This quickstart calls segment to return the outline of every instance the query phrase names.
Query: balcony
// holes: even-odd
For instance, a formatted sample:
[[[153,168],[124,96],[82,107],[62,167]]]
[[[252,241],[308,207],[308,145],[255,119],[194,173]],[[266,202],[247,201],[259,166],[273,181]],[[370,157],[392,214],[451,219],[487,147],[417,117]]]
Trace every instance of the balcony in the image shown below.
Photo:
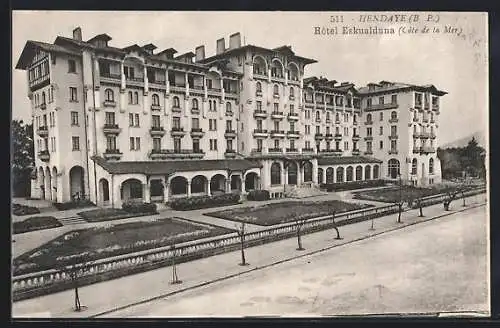
[[[103,133],[106,134],[119,134],[121,131],[121,129],[118,124],[105,123],[103,127]]]
[[[335,122],[335,124],[341,124],[341,121],[336,119]]]
[[[296,148],[286,148],[286,152],[289,153],[297,153],[298,151],[298,149]]]
[[[191,113],[194,114],[200,114],[200,109],[198,108],[191,108]]]
[[[50,84],[50,76],[49,74],[45,74],[45,75],[37,77],[37,78],[29,80],[29,86],[31,91],[33,91],[40,88]]]
[[[157,104],[152,104],[151,106],[151,110],[153,111],[157,111],[161,110],[161,105]]]
[[[391,140],[393,140],[398,139],[398,135],[396,134],[392,134],[387,137]]]
[[[302,153],[314,153],[314,149],[312,148],[302,148]]]
[[[48,150],[43,150],[39,152],[38,153],[38,157],[41,161],[48,162],[50,159],[50,154]]]
[[[433,117],[431,120],[430,118],[430,123],[435,123],[435,119]]]
[[[226,110],[225,115],[231,117],[234,115],[234,112],[232,111],[227,111]]]
[[[373,151],[372,150],[368,150],[363,153],[366,155],[373,155]]]
[[[120,149],[106,149],[103,155],[105,159],[114,159],[119,160],[122,156],[123,154],[118,150]]]
[[[420,119],[416,116],[414,116],[412,120],[414,122],[418,122],[419,120]]]
[[[262,137],[267,138],[268,136],[268,131],[265,129],[254,129],[253,134],[254,137]]]
[[[267,118],[267,111],[261,110],[255,110],[254,113],[254,117],[257,118]]]
[[[172,82],[170,82],[170,92],[177,93],[185,93],[186,89],[186,86],[182,84],[176,84]]]
[[[294,95],[290,95],[289,98],[289,100],[294,101],[295,100],[295,96]]]
[[[335,140],[341,140],[342,138],[342,134],[338,133],[337,132],[334,136]]]
[[[360,135],[358,134],[354,134],[352,137],[352,139],[356,141],[360,139]]]
[[[365,121],[364,124],[367,125],[372,125],[373,123],[373,121]]]
[[[205,154],[202,150],[172,149],[154,149],[149,154],[150,158],[155,159],[202,159]]]
[[[389,103],[387,104],[373,104],[365,108],[366,111],[381,110],[395,109],[398,108],[398,104],[396,103]]]
[[[37,129],[37,133],[40,137],[44,137],[48,136],[48,126],[44,125],[45,126],[41,126]]]
[[[150,135],[153,136],[163,136],[165,135],[165,131],[163,127],[157,126],[152,126],[150,130]]]
[[[360,154],[360,150],[358,149],[353,149],[352,151],[352,155],[355,156],[361,155]]]
[[[284,138],[285,136],[285,131],[283,130],[272,130],[271,133],[271,137]]]
[[[433,132],[430,133],[430,138],[433,139],[437,138],[436,137],[436,134]]]
[[[113,100],[106,100],[103,102],[103,106],[106,107],[116,107],[116,102]]]
[[[417,109],[421,109],[422,107],[422,103],[420,102],[416,102],[415,105],[415,107],[413,108]]]
[[[127,77],[126,75],[126,83],[127,85],[138,86],[143,86],[144,84],[144,77]]]
[[[262,148],[253,148],[255,149],[251,149],[251,153],[249,154],[254,155],[261,155],[263,151]]]
[[[46,103],[41,103],[43,104],[40,104],[39,108],[40,106],[40,109],[45,110],[47,107]]]
[[[225,132],[224,137],[228,139],[232,139],[236,138],[236,131],[231,129],[226,129]]]
[[[171,132],[171,136],[174,136],[183,137],[186,133],[183,128],[184,127],[172,127]]]
[[[273,96],[274,99],[279,99],[280,97],[279,93],[274,93]]]
[[[283,153],[283,149],[281,148],[269,148],[268,151],[268,153],[281,153],[279,154]]]
[[[423,131],[425,132],[420,132],[420,138],[422,139],[426,139],[430,138],[430,133],[428,132]]]
[[[428,101],[426,101],[424,105],[424,109],[427,110],[429,110],[430,109],[430,105]]]
[[[331,141],[329,140],[333,140],[333,134],[329,133],[326,133],[325,135],[325,139]]]
[[[231,158],[229,159],[235,158],[237,154],[235,150],[231,149],[227,149],[225,153],[224,154],[226,158]]]
[[[321,133],[316,133],[315,135],[315,139],[318,140],[322,140],[323,138],[323,134]]]
[[[358,124],[358,122],[357,121],[353,121],[353,125],[357,126]]]
[[[421,147],[413,147],[413,153],[418,154],[421,152]]]
[[[279,111],[274,111],[272,112],[271,113],[271,118],[274,119],[280,119],[280,120],[284,118],[284,113]]]
[[[181,108],[180,107],[172,106],[172,112],[181,112]]]
[[[439,111],[439,104],[432,104],[432,110],[435,111]]]
[[[434,147],[425,146],[427,147],[422,147],[421,149],[421,153],[425,154],[434,153],[436,152],[434,151],[436,151]]]
[[[291,113],[288,113],[287,117],[289,121],[298,121],[299,119],[299,114],[294,112],[289,112]]]
[[[326,124],[331,123],[331,119],[330,118],[326,118],[326,121],[324,122],[328,123]]]
[[[192,138],[199,138],[203,137],[204,133],[202,129],[203,128],[192,128],[190,134]]]
[[[114,73],[102,72],[100,74],[101,79],[119,80],[121,80],[121,74],[117,73],[119,74]]]
[[[399,119],[398,121],[398,118],[391,118],[390,120],[389,118],[389,123],[398,123]]]
[[[392,149],[388,151],[388,154],[391,155],[397,155],[398,153],[398,151],[396,149]]]
[[[321,122],[321,118],[320,117],[316,117],[315,121],[319,123]]]
[[[365,136],[364,139],[365,141],[369,141],[373,140],[373,136],[371,135],[367,136]]]
[[[296,130],[292,131],[287,131],[287,137],[290,139],[296,139],[300,138],[300,132]]]
[[[262,91],[257,90],[256,92],[256,96],[260,96],[258,97],[262,96]]]
[[[422,123],[428,123],[429,122],[429,118],[428,117],[424,117],[422,121],[424,122]]]

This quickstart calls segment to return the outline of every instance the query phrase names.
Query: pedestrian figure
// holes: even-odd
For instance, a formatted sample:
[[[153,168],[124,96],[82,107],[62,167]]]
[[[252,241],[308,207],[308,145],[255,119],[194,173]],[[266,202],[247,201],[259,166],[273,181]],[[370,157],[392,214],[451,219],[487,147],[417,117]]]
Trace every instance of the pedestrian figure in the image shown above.
[[[335,221],[336,212],[334,209],[332,212],[332,219],[333,227],[335,230],[337,235],[335,239],[339,240],[344,239],[340,237],[340,235],[337,225]]]

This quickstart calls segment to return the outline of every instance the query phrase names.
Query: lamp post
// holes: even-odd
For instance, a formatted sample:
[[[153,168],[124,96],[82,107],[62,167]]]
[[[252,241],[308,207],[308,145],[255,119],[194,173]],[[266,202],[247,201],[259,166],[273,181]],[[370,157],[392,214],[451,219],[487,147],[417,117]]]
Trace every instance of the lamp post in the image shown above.
[[[399,192],[398,211],[398,217],[397,221],[398,223],[402,223],[401,218],[403,204],[402,193],[402,179],[400,169],[398,169],[399,188]]]

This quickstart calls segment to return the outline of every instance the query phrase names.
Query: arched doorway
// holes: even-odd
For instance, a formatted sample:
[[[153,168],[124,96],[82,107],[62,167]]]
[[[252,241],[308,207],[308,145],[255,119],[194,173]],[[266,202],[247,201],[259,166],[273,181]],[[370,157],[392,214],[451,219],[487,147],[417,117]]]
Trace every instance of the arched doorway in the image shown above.
[[[322,168],[318,168],[318,183],[321,184],[324,182],[323,177],[323,170]]]
[[[84,198],[85,194],[84,189],[84,169],[80,166],[73,166],[69,172],[70,188],[70,195],[72,199],[80,199]]]
[[[258,185],[258,175],[254,172],[249,172],[245,177],[245,190],[248,191],[257,189]]]
[[[304,182],[310,182],[312,181],[313,171],[313,166],[311,162],[308,161],[304,163]]]
[[[131,200],[136,201],[142,201],[143,197],[144,197],[143,192],[143,185],[140,180],[132,178],[126,180],[122,183],[121,190],[121,197],[122,201],[127,201]]]
[[[191,192],[192,194],[205,193],[207,192],[208,184],[208,180],[206,177],[201,175],[196,175],[191,181]]]
[[[344,179],[344,168],[342,167],[338,167],[336,171],[336,182],[338,183],[342,183]]]
[[[57,195],[58,178],[57,175],[57,169],[54,165],[52,172],[52,199],[54,202],[58,202]]]
[[[99,193],[101,197],[101,203],[103,203],[108,202],[110,198],[109,191],[109,181],[108,183],[107,179],[101,178],[99,181]]]
[[[326,182],[327,184],[331,184],[334,183],[334,169],[332,167],[328,167],[326,171]]]
[[[372,166],[368,165],[367,166],[366,165],[364,169],[365,171],[365,180],[370,180],[371,178],[371,167]]]
[[[373,170],[373,179],[379,179],[379,165],[374,165]]]
[[[170,182],[170,191],[171,195],[186,195],[188,190],[188,183],[187,179],[181,176],[175,176]]]
[[[388,162],[388,174],[390,178],[395,179],[397,178],[400,171],[400,162],[396,159],[390,159]]]
[[[271,185],[277,185],[281,184],[281,166],[279,163],[275,162],[271,165]]]
[[[290,162],[289,161],[287,170],[288,172],[288,184],[291,185],[297,185],[297,178],[298,168],[296,163],[294,162]]]
[[[362,166],[357,166],[356,168],[355,175],[356,181],[358,181],[362,180],[362,174],[363,170]]]
[[[352,166],[348,166],[346,170],[346,178],[347,182],[353,181],[353,171],[354,171]]]
[[[231,178],[231,191],[241,191],[242,188],[241,183],[242,185],[241,178],[239,175],[232,175]]]
[[[38,183],[40,190],[40,199],[44,200],[46,199],[45,190],[45,175],[43,167],[40,166],[38,170]]]
[[[225,189],[226,178],[221,174],[217,174],[213,176],[210,181],[210,189],[212,194],[217,193],[225,193]]]
[[[51,200],[52,202],[52,180],[50,168],[47,167],[46,169],[45,176],[46,181],[45,185],[46,189],[46,194],[47,200]]]

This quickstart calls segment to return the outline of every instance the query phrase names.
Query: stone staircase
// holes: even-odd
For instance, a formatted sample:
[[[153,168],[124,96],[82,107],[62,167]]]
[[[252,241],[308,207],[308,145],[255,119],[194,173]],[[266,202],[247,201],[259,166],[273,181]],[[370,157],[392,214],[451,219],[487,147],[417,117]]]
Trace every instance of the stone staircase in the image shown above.
[[[290,198],[305,198],[325,195],[327,192],[320,191],[319,188],[311,184],[305,184],[300,186],[290,185],[286,185],[285,188],[285,197]]]
[[[82,218],[78,216],[72,216],[74,217],[58,218],[57,220],[66,226],[67,225],[84,224],[89,222],[86,221]]]

